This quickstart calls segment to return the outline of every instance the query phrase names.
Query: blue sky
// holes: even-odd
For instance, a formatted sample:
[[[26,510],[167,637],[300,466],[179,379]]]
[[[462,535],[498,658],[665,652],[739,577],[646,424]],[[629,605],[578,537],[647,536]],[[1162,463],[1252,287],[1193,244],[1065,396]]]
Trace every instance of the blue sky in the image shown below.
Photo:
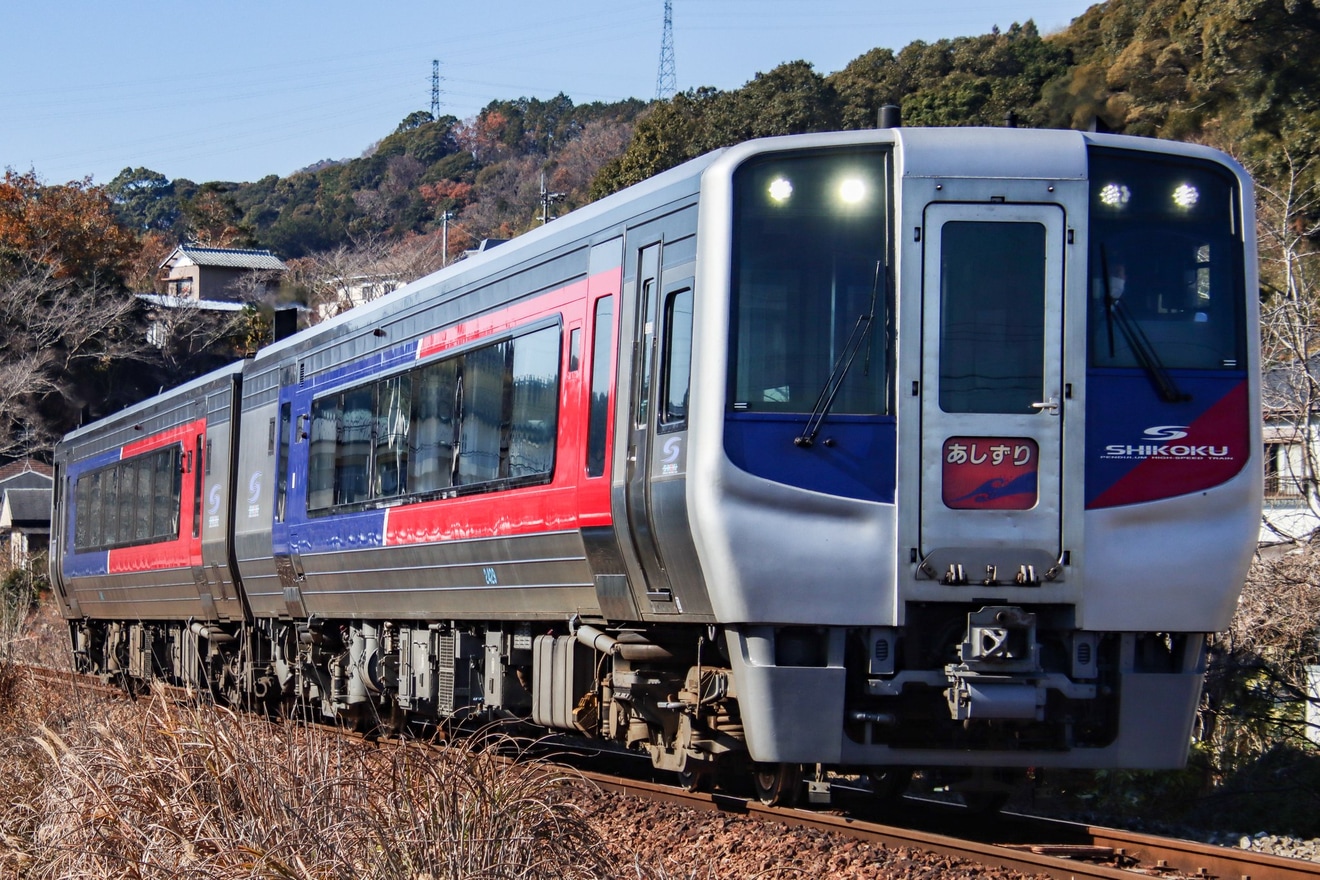
[[[432,59],[440,59],[442,112],[469,119],[491,100],[568,94],[576,103],[655,97],[664,0],[575,0],[557,3],[532,0],[348,3],[341,0],[233,0],[185,5],[161,0],[32,0],[11,5],[5,12],[6,47],[0,54],[0,168],[37,172],[49,184],[90,176],[104,184],[126,166],[146,166],[174,179],[251,181],[269,174],[285,175],[320,160],[357,157],[413,110],[430,109]],[[678,89],[707,86],[730,90],[785,61],[804,59],[826,75],[877,45],[898,50],[912,41],[981,34],[1032,19],[1044,34],[1060,30],[1092,4],[1086,0],[756,0],[672,0]]]

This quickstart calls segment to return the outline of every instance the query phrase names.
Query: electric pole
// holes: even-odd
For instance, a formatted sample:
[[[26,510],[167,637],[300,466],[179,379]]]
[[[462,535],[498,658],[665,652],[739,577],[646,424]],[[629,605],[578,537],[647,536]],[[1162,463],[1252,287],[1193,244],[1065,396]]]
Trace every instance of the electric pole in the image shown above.
[[[656,100],[667,100],[673,97],[677,90],[676,65],[673,36],[672,13],[672,0],[664,0],[664,20],[662,42],[658,68],[656,94]]]
[[[440,115],[440,61],[437,59],[433,59],[432,64],[431,89],[431,113],[433,120],[438,120]]]

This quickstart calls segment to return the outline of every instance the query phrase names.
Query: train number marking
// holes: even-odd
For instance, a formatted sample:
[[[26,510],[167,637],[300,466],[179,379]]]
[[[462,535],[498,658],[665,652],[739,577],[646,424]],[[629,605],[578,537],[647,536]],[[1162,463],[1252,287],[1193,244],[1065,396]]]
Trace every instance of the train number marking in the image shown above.
[[[498,579],[496,571],[493,567],[483,567],[482,572],[485,584],[488,586],[493,586],[498,585]]]

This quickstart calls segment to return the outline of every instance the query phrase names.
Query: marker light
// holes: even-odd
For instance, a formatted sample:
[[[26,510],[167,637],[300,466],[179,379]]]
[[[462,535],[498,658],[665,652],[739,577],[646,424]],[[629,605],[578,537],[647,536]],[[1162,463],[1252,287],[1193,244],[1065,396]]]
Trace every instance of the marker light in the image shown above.
[[[1199,192],[1196,187],[1185,183],[1178,186],[1173,192],[1172,197],[1175,204],[1180,208],[1185,209],[1189,209],[1196,205],[1199,198]]]
[[[781,177],[776,177],[770,184],[768,188],[768,194],[773,201],[782,203],[791,197],[793,190],[791,182],[786,179]]]
[[[1124,185],[1111,183],[1102,187],[1099,193],[1099,198],[1104,205],[1111,207],[1120,207],[1125,205],[1129,202],[1131,195],[1129,188]]]
[[[839,196],[842,201],[847,204],[857,204],[864,200],[866,196],[866,186],[863,180],[856,178],[847,178],[840,183],[839,190]]]

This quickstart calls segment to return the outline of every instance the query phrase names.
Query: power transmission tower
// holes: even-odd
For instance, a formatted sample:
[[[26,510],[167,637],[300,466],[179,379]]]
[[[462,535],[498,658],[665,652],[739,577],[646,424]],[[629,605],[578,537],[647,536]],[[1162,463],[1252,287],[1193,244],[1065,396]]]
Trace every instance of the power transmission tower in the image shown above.
[[[664,19],[662,43],[658,68],[656,94],[656,100],[667,100],[675,95],[677,90],[676,66],[673,35],[672,12],[672,0],[664,0]]]
[[[440,113],[440,64],[439,59],[433,59],[432,64],[431,91],[431,114],[434,119],[439,119]]]

